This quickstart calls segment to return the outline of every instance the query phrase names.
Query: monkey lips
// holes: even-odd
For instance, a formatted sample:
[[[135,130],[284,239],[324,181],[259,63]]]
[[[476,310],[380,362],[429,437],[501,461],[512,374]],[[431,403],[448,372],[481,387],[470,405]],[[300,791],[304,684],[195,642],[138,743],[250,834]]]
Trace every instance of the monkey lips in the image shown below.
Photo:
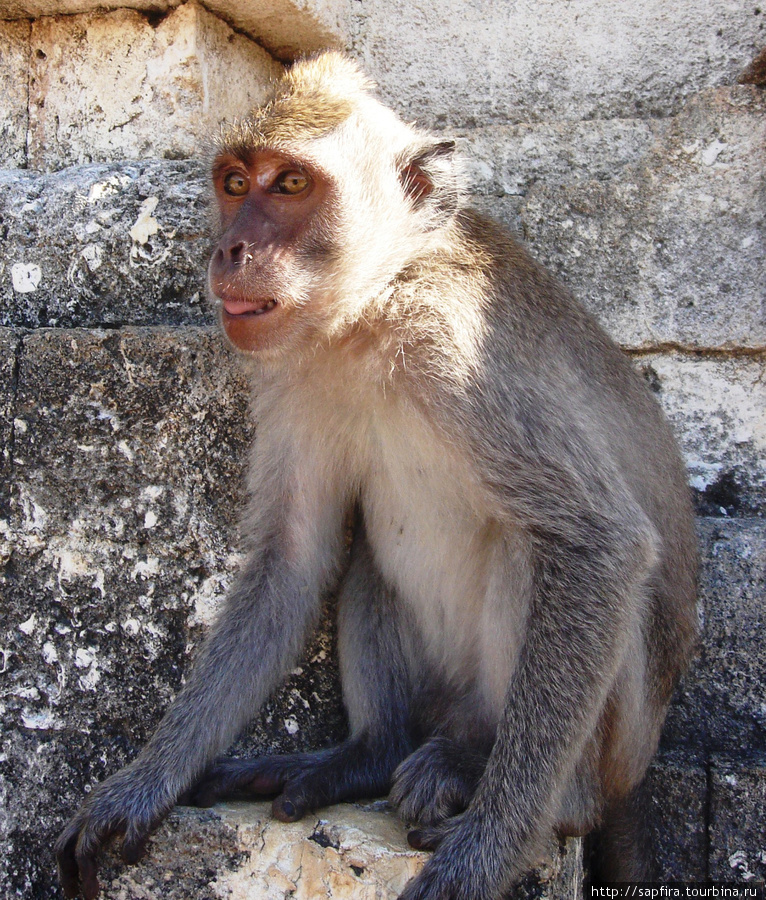
[[[265,349],[273,343],[279,328],[280,313],[285,310],[274,297],[251,299],[243,299],[239,297],[220,297],[221,304],[221,323],[228,339],[237,349],[250,353]]]
[[[225,314],[231,317],[240,316],[261,315],[270,311],[276,307],[277,303],[275,299],[271,298],[258,301],[226,300],[223,301],[223,309]]]

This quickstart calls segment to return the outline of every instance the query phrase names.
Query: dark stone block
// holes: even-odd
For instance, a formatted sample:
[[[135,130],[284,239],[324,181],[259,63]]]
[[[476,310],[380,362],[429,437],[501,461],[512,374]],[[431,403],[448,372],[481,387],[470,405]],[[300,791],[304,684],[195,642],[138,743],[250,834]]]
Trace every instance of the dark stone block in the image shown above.
[[[214,321],[205,301],[205,270],[210,249],[207,174],[203,164],[189,161],[149,160],[73,167],[45,176],[21,170],[0,172],[0,273],[0,325],[69,327],[132,324],[200,324]]]
[[[713,759],[710,833],[710,879],[724,881],[764,881],[766,877],[766,755],[762,752],[745,759],[719,755]]]
[[[704,881],[706,877],[707,859],[707,817],[708,794],[706,765],[702,759],[675,751],[656,756],[647,774],[646,791],[649,834],[656,864],[658,879],[664,881]]]

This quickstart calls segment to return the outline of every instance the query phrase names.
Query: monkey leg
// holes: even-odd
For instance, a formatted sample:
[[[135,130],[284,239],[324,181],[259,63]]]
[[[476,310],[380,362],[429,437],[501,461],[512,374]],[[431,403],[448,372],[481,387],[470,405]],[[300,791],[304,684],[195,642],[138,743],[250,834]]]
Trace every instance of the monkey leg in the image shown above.
[[[339,746],[316,752],[218,761],[185,799],[206,807],[225,797],[275,796],[272,814],[281,821],[299,820],[307,811],[345,800],[381,796],[388,792],[394,770],[412,749],[408,728],[408,675],[402,645],[402,614],[400,605],[375,568],[361,523],[351,549],[350,566],[339,593],[338,638],[343,692],[351,726],[351,736]]]
[[[643,782],[624,797],[610,801],[605,809],[601,826],[592,839],[595,845],[591,870],[593,883],[654,881],[657,877],[647,823],[645,787]]]
[[[400,764],[394,774],[390,799],[398,808],[401,818],[407,822],[426,827],[434,826],[466,809],[474,794],[487,762],[487,756],[478,751],[465,747],[446,737],[433,737]]]

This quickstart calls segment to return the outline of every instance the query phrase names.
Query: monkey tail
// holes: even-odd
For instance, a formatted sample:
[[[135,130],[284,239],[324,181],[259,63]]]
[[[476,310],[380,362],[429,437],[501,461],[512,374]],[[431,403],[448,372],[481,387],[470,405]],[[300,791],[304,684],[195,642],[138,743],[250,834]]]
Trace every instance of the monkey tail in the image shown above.
[[[589,838],[588,856],[589,860],[589,883],[596,885],[613,882],[650,882],[656,880],[657,875],[648,821],[648,798],[645,780],[632,789],[626,796],[611,800],[605,809],[601,825]]]

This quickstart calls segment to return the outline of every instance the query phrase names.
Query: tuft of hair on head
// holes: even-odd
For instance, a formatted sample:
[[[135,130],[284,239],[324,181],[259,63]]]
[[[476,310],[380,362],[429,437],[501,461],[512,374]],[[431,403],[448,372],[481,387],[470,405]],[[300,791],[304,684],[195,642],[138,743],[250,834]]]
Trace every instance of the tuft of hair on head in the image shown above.
[[[355,61],[341,52],[331,50],[298,59],[285,73],[281,82],[291,94],[320,94],[324,96],[351,99],[375,90],[375,84],[361,69]]]
[[[374,84],[349,57],[337,51],[326,51],[316,55],[300,59],[291,66],[274,85],[271,99],[264,105],[254,110],[244,119],[222,125],[217,142],[217,151],[242,158],[263,147],[277,147],[301,140],[321,137],[340,125],[352,114],[356,102],[376,88]]]

